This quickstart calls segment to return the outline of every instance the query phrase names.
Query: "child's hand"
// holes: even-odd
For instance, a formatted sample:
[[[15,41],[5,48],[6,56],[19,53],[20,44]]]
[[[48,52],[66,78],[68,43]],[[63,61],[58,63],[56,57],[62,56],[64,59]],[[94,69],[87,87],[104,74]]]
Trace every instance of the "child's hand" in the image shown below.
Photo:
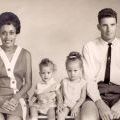
[[[74,106],[71,111],[71,115],[72,117],[76,117],[78,115],[79,111],[79,107],[78,106]]]
[[[58,103],[57,108],[57,112],[59,113],[63,111],[64,107],[63,103]]]
[[[40,104],[34,103],[32,106],[37,108],[38,109],[42,106],[38,105]]]
[[[29,104],[30,106],[34,104],[33,103],[37,100],[37,98],[33,96],[29,101]]]

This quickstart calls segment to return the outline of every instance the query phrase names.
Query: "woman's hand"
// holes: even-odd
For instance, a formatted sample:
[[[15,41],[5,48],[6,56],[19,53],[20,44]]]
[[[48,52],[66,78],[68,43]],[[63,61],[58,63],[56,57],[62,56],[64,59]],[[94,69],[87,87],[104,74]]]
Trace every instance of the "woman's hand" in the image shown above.
[[[7,99],[2,106],[3,109],[7,111],[15,110],[13,109],[15,108],[9,105],[9,101]]]
[[[3,109],[7,111],[14,111],[18,105],[18,101],[16,99],[12,98],[13,99],[8,100],[10,101],[6,100],[2,106]]]
[[[14,98],[13,98],[9,101],[10,105],[14,106],[15,109],[18,105],[19,103],[19,100]]]

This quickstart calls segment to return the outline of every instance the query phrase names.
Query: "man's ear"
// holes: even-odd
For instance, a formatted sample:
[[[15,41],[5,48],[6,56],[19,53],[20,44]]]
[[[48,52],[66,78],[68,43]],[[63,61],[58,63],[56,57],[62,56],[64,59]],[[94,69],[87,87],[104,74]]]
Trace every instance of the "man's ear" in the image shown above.
[[[100,25],[101,24],[97,24],[97,27],[99,31],[101,30]]]

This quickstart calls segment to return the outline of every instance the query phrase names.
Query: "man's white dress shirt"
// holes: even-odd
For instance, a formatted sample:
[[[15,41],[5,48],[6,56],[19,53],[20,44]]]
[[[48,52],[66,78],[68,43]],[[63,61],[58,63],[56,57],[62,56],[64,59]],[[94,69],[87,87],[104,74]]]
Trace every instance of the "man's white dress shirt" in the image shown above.
[[[107,56],[108,46],[108,42],[105,41],[101,38],[97,38],[96,40],[88,42],[84,47],[83,50],[83,60],[84,72],[84,76],[87,81],[87,89],[88,95],[93,101],[97,101],[97,100],[101,99],[100,94],[99,92],[97,83],[101,81],[104,81],[106,65]],[[110,82],[116,84],[116,85],[120,85],[120,39],[116,38],[112,41],[111,49],[111,65],[110,78]]]

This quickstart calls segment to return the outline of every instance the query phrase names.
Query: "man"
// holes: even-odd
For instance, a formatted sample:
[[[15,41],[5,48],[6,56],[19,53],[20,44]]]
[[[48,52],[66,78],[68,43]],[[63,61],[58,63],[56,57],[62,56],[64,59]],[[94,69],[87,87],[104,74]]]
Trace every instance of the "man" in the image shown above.
[[[98,14],[98,24],[97,26],[102,36],[93,41],[88,42],[84,47],[83,50],[83,54],[84,74],[85,78],[88,82],[87,87],[88,96],[91,98],[85,102],[82,108],[81,113],[81,119],[84,120],[96,120],[100,119],[104,120],[119,119],[120,117],[120,41],[117,37],[116,39],[117,18],[117,14],[113,9],[109,8],[106,8],[101,10]]]

